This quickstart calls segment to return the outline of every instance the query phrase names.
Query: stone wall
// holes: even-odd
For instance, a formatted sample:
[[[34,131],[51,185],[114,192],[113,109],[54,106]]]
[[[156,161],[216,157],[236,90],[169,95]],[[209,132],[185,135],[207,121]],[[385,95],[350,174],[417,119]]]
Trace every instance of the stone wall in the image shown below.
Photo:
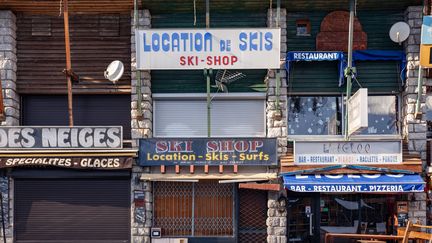
[[[135,42],[135,32],[134,13],[132,13],[131,46],[131,66],[132,76],[131,85],[132,89],[131,96],[131,120],[133,147],[137,148],[139,139],[152,137],[152,121],[153,113],[151,87],[151,77],[149,71],[141,71],[140,80],[137,80],[136,65]],[[150,169],[141,167],[134,164],[132,171],[132,178],[131,182],[132,196],[132,206],[131,210],[132,216],[132,242],[140,243],[144,243],[150,242],[150,229],[152,225],[152,199],[151,182],[144,182],[139,179],[142,173],[148,173]],[[151,18],[149,10],[139,10],[139,15],[137,27],[140,29],[149,29],[151,26]],[[135,207],[133,202],[135,192],[144,193],[144,206]]]
[[[286,9],[280,9],[279,27],[281,28],[281,49],[280,51],[281,69],[277,70],[269,70],[266,77],[267,89],[267,104],[266,108],[268,137],[273,138],[277,138],[278,142],[278,156],[286,154],[287,150],[287,77],[284,65],[284,61],[286,57],[287,47],[287,40],[286,36],[287,32],[286,17],[287,13]],[[267,229],[267,242],[272,243],[279,243],[287,241],[286,233],[287,215],[287,211],[285,205],[285,200],[279,200],[284,192],[274,192],[270,191],[268,194]],[[276,9],[269,9],[267,15],[268,15],[268,19],[267,23],[268,27],[277,27],[277,13]],[[279,72],[280,80],[279,94],[276,87],[277,82],[276,72]],[[277,107],[277,98],[279,98],[279,107]]]
[[[3,10],[5,11],[0,11],[0,78],[3,91],[3,100],[5,108],[6,121],[2,122],[1,125],[14,126],[19,126],[19,113],[20,108],[19,101],[19,97],[16,91],[16,75],[17,67],[16,44],[16,18],[12,11]]]
[[[3,126],[18,126],[19,124],[20,105],[19,101],[19,97],[16,91],[16,74],[17,68],[16,45],[16,17],[12,11],[4,10],[0,10],[0,78],[2,87],[5,110],[6,120],[0,123]],[[0,177],[0,190],[2,194],[3,209],[5,213],[4,217],[7,242],[12,242],[13,233],[12,228],[13,209],[11,206],[12,204],[11,185],[9,177]],[[0,241],[3,242],[3,233],[0,229]]]
[[[404,43],[405,52],[407,57],[407,78],[402,100],[403,134],[408,141],[408,150],[421,153],[421,159],[422,157],[424,172],[426,168],[426,134],[427,126],[424,117],[415,118],[415,110],[418,93],[419,57],[420,43],[420,39],[423,11],[423,6],[410,6],[405,12],[405,20],[411,28],[409,38]],[[409,217],[412,221],[424,224],[426,223],[426,193],[416,193],[409,195],[409,206],[410,210]],[[425,97],[426,87],[425,84],[422,88],[421,107],[420,111],[425,112]],[[423,77],[424,85],[427,80]]]

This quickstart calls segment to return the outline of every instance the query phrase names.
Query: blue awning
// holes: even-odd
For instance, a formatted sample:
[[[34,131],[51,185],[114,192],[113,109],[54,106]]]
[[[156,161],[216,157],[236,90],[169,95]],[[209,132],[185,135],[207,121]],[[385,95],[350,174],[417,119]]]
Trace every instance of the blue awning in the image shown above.
[[[351,192],[380,193],[386,193],[390,192],[394,193],[403,192],[424,192],[425,183],[419,174],[356,174],[320,175],[316,175],[287,175],[283,176],[284,184],[285,188],[292,191],[301,192],[328,192],[332,193]]]

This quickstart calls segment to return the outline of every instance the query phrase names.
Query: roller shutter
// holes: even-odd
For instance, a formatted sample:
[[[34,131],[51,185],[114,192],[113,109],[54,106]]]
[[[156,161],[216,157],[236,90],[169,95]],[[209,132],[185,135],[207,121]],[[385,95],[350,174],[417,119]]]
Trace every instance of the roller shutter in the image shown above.
[[[105,179],[101,178],[61,179],[20,179],[15,179],[14,189],[15,193],[15,211],[14,215],[15,221],[15,243],[32,243],[41,242],[64,243],[91,242],[117,243],[130,242],[130,178]]]

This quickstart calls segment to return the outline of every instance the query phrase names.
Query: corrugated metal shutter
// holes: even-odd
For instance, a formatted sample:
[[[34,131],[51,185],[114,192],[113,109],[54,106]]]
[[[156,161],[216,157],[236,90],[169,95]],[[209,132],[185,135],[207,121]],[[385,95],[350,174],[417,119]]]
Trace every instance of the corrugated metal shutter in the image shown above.
[[[173,70],[169,71],[153,70],[151,74],[152,78],[152,93],[206,93],[206,82],[202,70]],[[266,10],[258,13],[250,12],[237,12],[211,13],[211,28],[262,27],[266,27],[267,17]],[[152,28],[205,28],[205,12],[198,11],[197,16],[197,23],[194,27],[194,19],[193,12],[189,13],[152,13]],[[246,75],[243,79],[236,81],[229,85],[229,92],[266,92],[264,80],[268,70],[236,70]],[[215,75],[218,70],[213,70]],[[216,90],[212,90],[214,93]]]
[[[74,125],[79,126],[123,126],[123,130],[124,138],[127,139],[131,137],[130,111],[130,95],[74,95],[73,98]],[[22,98],[22,125],[41,126],[68,126],[68,120],[67,97],[60,95],[24,95]]]
[[[255,137],[261,137],[265,136],[265,100],[213,100],[212,105],[211,116],[212,136],[217,137],[230,137],[234,136]],[[154,113],[155,117],[154,130],[156,137],[203,137],[207,136],[207,104],[205,100],[156,100],[154,103]]]
[[[19,243],[50,242],[54,243],[100,242],[111,243],[130,242],[130,179],[123,179],[16,179],[14,183],[15,201],[14,199],[15,241]]]
[[[336,63],[328,62],[313,62],[309,63],[294,63],[290,81],[289,92],[296,93],[340,93],[345,90],[345,86],[338,88],[338,71]],[[330,12],[304,12],[288,13],[287,18],[287,43],[288,51],[315,51],[316,36],[320,30],[321,21]],[[396,43],[392,42],[388,36],[388,32],[393,23],[404,20],[403,12],[387,11],[358,11],[358,17],[361,24],[368,37],[368,49],[377,50],[402,50],[403,47]],[[375,62],[377,61],[357,62],[358,78],[363,87],[367,87],[371,93],[395,93],[399,92],[401,84],[399,77],[398,65],[393,61]],[[296,36],[296,19],[309,19],[311,24],[311,36]],[[358,87],[354,83],[354,90]]]
[[[80,83],[73,85],[74,93],[130,93],[130,65],[125,65],[125,73],[115,86],[104,78],[103,73],[109,63],[115,60],[120,60],[126,64],[130,62],[131,45],[130,38],[130,15],[123,15],[114,14],[110,15],[76,15],[70,17],[71,58],[73,71],[80,76]],[[64,27],[62,18],[50,16],[37,16],[20,14],[17,18],[17,88],[19,93],[50,93],[67,94],[66,80],[62,71],[65,67]]]

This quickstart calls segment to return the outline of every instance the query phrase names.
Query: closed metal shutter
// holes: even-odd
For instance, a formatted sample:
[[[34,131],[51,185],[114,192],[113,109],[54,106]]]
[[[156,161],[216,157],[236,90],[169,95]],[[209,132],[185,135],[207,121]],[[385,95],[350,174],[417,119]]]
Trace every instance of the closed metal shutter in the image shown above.
[[[73,104],[74,126],[123,126],[123,135],[125,139],[131,139],[130,104],[130,95],[73,95]],[[68,109],[67,96],[63,95],[22,95],[22,125],[31,126],[68,126]]]
[[[14,207],[15,229],[15,243],[39,243],[43,242],[68,243],[86,242],[93,243],[111,243],[130,242],[130,180],[126,178],[106,179],[99,178],[95,179],[15,179],[14,185],[15,193]]]
[[[229,99],[227,100],[213,100],[211,112],[211,134],[215,137],[262,137],[266,135],[265,124],[265,99]],[[171,99],[165,100],[162,99],[154,101],[154,135],[157,137],[205,137],[207,134],[207,104],[205,99],[193,100],[179,99],[175,100]]]
[[[240,207],[239,208],[239,224],[238,241],[239,243],[260,242],[266,242],[267,234],[267,227],[266,223],[267,215],[267,191],[256,190],[241,189],[239,192]]]

